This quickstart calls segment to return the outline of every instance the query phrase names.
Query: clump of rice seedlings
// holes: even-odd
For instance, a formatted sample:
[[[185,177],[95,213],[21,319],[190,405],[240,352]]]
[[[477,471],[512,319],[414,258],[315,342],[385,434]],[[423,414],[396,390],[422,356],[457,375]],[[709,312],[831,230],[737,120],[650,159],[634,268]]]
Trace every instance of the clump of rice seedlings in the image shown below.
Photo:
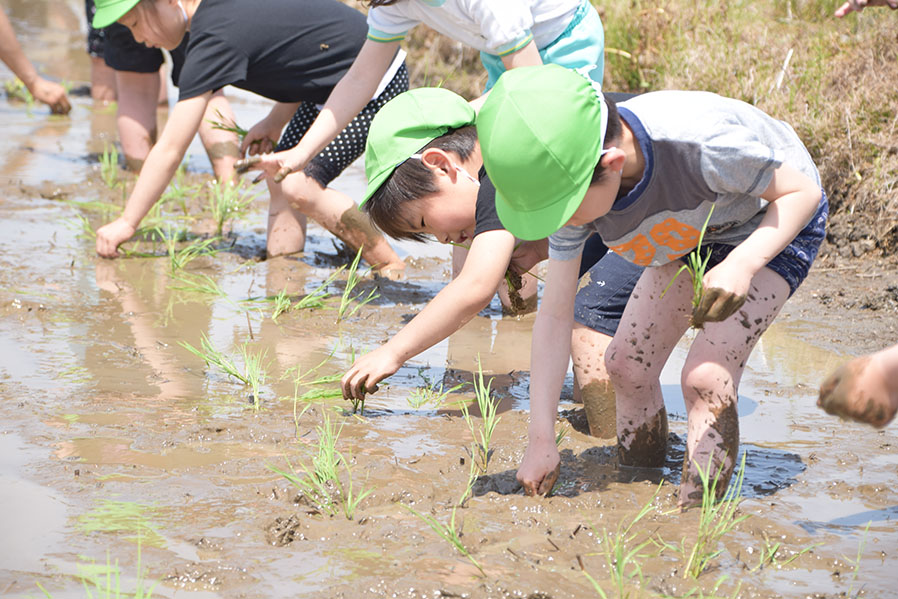
[[[719,468],[712,482],[710,478],[710,459],[706,470],[695,464],[702,482],[703,494],[697,536],[691,548],[687,550],[686,539],[683,540],[679,549],[686,560],[683,577],[697,578],[722,551],[718,547],[722,538],[738,524],[746,519],[748,515],[737,516],[737,510],[742,500],[741,490],[744,477],[746,455],[744,451],[738,475],[719,501],[715,499],[717,495],[717,487],[722,470]]]
[[[349,318],[357,312],[359,308],[379,297],[376,289],[373,289],[365,296],[364,292],[360,292],[353,297],[354,290],[362,279],[362,276],[358,274],[358,266],[361,259],[362,248],[360,247],[353,261],[347,271],[347,281],[341,298],[337,316],[337,322]],[[350,309],[350,304],[354,301],[355,305]]]
[[[299,310],[313,310],[325,307],[325,302],[329,296],[327,289],[339,275],[345,267],[345,265],[339,268],[313,290],[299,299],[294,303],[287,294],[286,287],[276,295],[265,298],[255,298],[245,301],[266,301],[273,303],[272,320],[276,322],[278,317],[287,312]]]
[[[106,186],[111,189],[117,186],[119,182],[119,155],[115,144],[105,144],[103,153],[99,156],[101,178]]]
[[[96,233],[88,219],[84,215],[79,213],[74,216],[71,222],[72,224],[71,228],[77,231],[77,237],[83,239],[96,239]]]
[[[241,350],[244,366],[242,370],[238,368],[233,359],[216,349],[204,333],[201,338],[201,348],[198,349],[186,342],[179,342],[180,345],[195,355],[203,359],[207,366],[212,366],[226,375],[236,379],[250,388],[251,392],[249,398],[256,410],[260,407],[259,400],[260,388],[266,380],[265,359],[268,351],[263,349],[260,353],[250,353],[246,343],[242,345]]]
[[[217,119],[207,119],[213,129],[228,131],[236,135],[242,143],[249,131],[241,127],[234,120],[226,118],[220,111],[216,109]]]
[[[401,504],[404,508],[427,524],[439,536],[449,543],[455,550],[467,559],[485,576],[484,569],[465,546],[461,539],[463,523],[456,524],[457,509],[462,507],[469,497],[476,477],[475,465],[472,461],[466,486],[458,502],[453,505],[448,524],[444,524],[431,515],[420,512],[407,504]]]
[[[178,291],[185,291],[220,297],[227,297],[226,292],[220,287],[216,281],[209,276],[203,273],[195,273],[191,274],[183,273],[171,274],[172,279],[182,284],[178,285],[169,285],[170,289]]]
[[[184,216],[189,216],[189,209],[186,201],[197,191],[197,186],[193,185],[189,185],[186,181],[186,162],[182,162],[176,170],[171,182],[155,206],[160,208],[168,203],[172,203],[176,204]]]
[[[463,416],[474,439],[474,447],[475,451],[472,457],[480,470],[481,474],[486,474],[489,460],[493,450],[490,448],[491,438],[497,424],[501,418],[497,413],[497,404],[492,400],[491,393],[492,378],[484,385],[482,366],[478,356],[478,372],[474,378],[475,399],[481,415],[481,427],[476,426],[469,412],[468,405],[464,402],[460,405]]]
[[[288,461],[290,473],[269,464],[268,468],[284,477],[314,503],[321,511],[333,516],[342,511],[347,520],[352,520],[360,504],[374,489],[367,489],[357,492],[354,488],[350,459],[336,449],[337,442],[342,431],[343,423],[338,426],[332,421],[328,412],[324,411],[322,425],[316,426],[318,440],[315,453],[311,455],[308,464],[304,461],[299,464],[303,474],[298,473]],[[339,475],[340,468],[345,472],[346,484],[343,483]]]
[[[209,182],[209,207],[213,221],[216,227],[216,236],[221,237],[226,224],[231,220],[238,218],[244,214],[258,194],[249,193],[244,189],[242,180],[235,184],[227,181],[216,183]]]
[[[169,269],[171,273],[182,269],[195,259],[201,256],[210,256],[215,254],[218,250],[212,247],[217,240],[216,238],[212,238],[197,240],[189,244],[182,248],[178,249],[178,243],[184,240],[185,236],[183,232],[173,233],[170,228],[163,232],[160,228],[156,227],[156,234],[157,238],[161,239],[165,247],[169,262]]]
[[[565,425],[561,427],[556,435],[555,441],[557,448],[561,445],[567,437],[570,430],[570,426]]]
[[[436,382],[429,379],[426,375],[419,373],[425,384],[424,386],[413,389],[407,398],[408,403],[412,408],[417,409],[428,406],[435,408],[439,408],[448,395],[464,387],[465,383],[461,383],[445,390],[442,382],[440,382],[438,387]]]
[[[80,532],[87,534],[95,532],[129,534],[126,538],[144,542],[155,547],[165,547],[165,541],[150,521],[150,516],[155,507],[134,502],[103,499],[89,511],[79,516],[77,520],[77,527]]]
[[[285,286],[279,293],[272,298],[273,306],[272,316],[271,317],[274,322],[277,322],[277,318],[282,314],[286,312],[291,308],[292,304],[291,300],[287,292],[287,287]]]
[[[698,244],[695,249],[686,256],[686,262],[677,271],[660,296],[663,297],[677,278],[684,270],[688,272],[691,278],[693,287],[693,293],[692,304],[693,310],[700,306],[704,290],[703,281],[711,255],[710,248],[705,254],[703,258],[701,254],[702,244],[707,227],[714,210],[714,205],[712,205],[706,218],[699,235]],[[696,325],[693,323],[694,328],[702,328],[701,324]]]
[[[622,521],[614,533],[610,533],[606,530],[601,536],[596,529],[592,527],[596,538],[602,537],[602,553],[608,568],[609,576],[617,593],[613,596],[623,599],[630,597],[630,593],[627,589],[635,579],[638,583],[638,588],[642,587],[644,580],[639,560],[649,556],[644,550],[650,545],[655,544],[651,538],[647,538],[638,543],[634,542],[640,535],[632,531],[633,527],[652,511],[654,502],[661,488],[660,483],[654,494],[633,519],[625,527]],[[595,579],[583,567],[582,561],[578,557],[582,572],[599,595],[606,599],[608,596]]]

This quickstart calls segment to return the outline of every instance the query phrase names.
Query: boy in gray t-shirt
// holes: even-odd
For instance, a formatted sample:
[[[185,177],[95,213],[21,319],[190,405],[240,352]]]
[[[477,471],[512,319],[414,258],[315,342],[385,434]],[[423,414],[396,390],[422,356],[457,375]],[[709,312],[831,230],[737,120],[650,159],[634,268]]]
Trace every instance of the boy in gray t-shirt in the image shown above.
[[[747,104],[702,92],[654,92],[622,103],[619,111],[581,74],[551,66],[518,69],[503,76],[478,114],[477,126],[485,167],[495,185],[497,211],[507,229],[522,240],[550,235],[547,283],[533,333],[529,443],[517,475],[528,493],[547,493],[557,477],[559,460],[553,431],[558,399],[569,352],[582,369],[590,367],[590,340],[578,334],[570,347],[574,297],[590,292],[588,282],[578,292],[576,259],[587,235],[596,230],[612,251],[646,268],[631,296],[618,330],[604,358],[614,388],[620,463],[643,467],[662,466],[666,450],[668,424],[658,377],[669,355],[690,324],[700,329],[687,356],[681,379],[688,415],[687,449],[679,501],[683,507],[702,501],[701,471],[718,480],[717,493],[725,492],[738,452],[737,386],[752,347],[809,271],[823,237],[828,208],[816,167],[792,128]],[[701,256],[711,255],[697,302],[689,275],[677,276],[682,260],[701,243]]]

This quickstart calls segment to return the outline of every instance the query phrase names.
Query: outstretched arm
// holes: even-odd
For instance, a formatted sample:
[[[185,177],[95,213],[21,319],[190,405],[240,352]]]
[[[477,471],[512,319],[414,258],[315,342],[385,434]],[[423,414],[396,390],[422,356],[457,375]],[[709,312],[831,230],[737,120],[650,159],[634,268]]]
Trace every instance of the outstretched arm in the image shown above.
[[[399,42],[376,42],[366,40],[353,64],[334,88],[320,113],[298,144],[289,150],[247,160],[245,165],[263,170],[267,176],[272,176],[277,183],[292,172],[301,170],[343,130],[359,113],[371,99],[399,48]]]
[[[507,231],[501,229],[482,233],[474,237],[467,258],[459,275],[437,294],[411,321],[383,346],[359,358],[341,380],[344,399],[363,398],[366,393],[375,392],[377,383],[396,372],[404,362],[444,339],[459,329],[488,304],[502,280],[514,250],[515,238]]]
[[[537,47],[534,41],[530,41],[527,45],[515,52],[502,57],[502,62],[507,70],[524,66],[538,66],[543,64],[542,60]],[[488,92],[470,102],[475,111],[478,111],[490,93]]]
[[[530,419],[528,432],[529,442],[516,476],[527,495],[545,494],[551,491],[558,476],[560,459],[555,440],[555,425],[560,394],[570,355],[571,332],[573,325],[573,311],[579,272],[579,260],[558,261],[550,258],[543,298],[534,325],[531,346]]]
[[[212,92],[207,92],[203,95],[178,102],[173,109],[160,138],[150,151],[142,168],[136,184],[121,216],[114,221],[100,228],[97,232],[96,251],[100,256],[109,258],[118,256],[118,246],[134,234],[141,221],[157,201],[169,183],[199,127]]]
[[[67,114],[71,107],[64,89],[61,85],[49,81],[40,76],[32,64],[25,55],[17,39],[10,23],[5,13],[0,10],[0,58],[26,86],[35,99],[48,105],[53,113]]]

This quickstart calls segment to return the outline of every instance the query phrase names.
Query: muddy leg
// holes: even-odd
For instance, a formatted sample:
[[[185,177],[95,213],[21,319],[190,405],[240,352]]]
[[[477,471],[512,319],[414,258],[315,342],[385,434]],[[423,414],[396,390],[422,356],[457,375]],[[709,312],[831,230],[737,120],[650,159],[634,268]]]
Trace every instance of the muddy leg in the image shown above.
[[[572,356],[575,382],[575,391],[579,390],[579,397],[584,405],[591,435],[601,438],[613,438],[616,434],[616,411],[614,390],[605,367],[605,354],[608,346],[611,341],[611,337],[575,322],[572,334],[571,352]]]
[[[840,367],[828,377],[821,386],[818,405],[830,414],[869,424],[878,428],[883,427],[893,420],[898,409],[898,344],[870,355],[859,357]]]
[[[616,398],[616,422],[620,464],[629,466],[658,467],[663,465],[667,446],[667,417],[660,386],[660,373],[670,353],[687,327],[691,311],[691,284],[686,277],[678,277],[662,297],[662,293],[674,277],[679,264],[673,263],[664,266],[647,268],[638,282],[624,311],[618,331],[608,347],[605,358],[607,370],[613,384]]]
[[[698,334],[690,349],[681,376],[681,383],[688,416],[687,448],[681,485],[679,504],[684,507],[701,503],[702,486],[698,468],[707,473],[711,482],[718,476],[717,491],[718,498],[725,492],[738,457],[739,433],[737,409],[738,386],[748,357],[761,335],[779,312],[788,297],[789,289],[785,279],[764,267],[754,278],[746,301],[740,310],[723,322],[706,324]]]

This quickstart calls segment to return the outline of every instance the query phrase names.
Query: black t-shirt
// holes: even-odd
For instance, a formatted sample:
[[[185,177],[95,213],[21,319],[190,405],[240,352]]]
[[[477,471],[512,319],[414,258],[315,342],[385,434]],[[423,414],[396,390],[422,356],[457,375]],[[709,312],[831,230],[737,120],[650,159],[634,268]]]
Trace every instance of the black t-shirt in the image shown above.
[[[366,19],[360,12],[335,0],[202,0],[191,21],[190,40],[179,78],[180,100],[188,99],[230,84],[279,102],[311,101],[315,103],[324,103],[332,90],[354,61],[367,35]]]
[[[496,190],[484,168],[482,166],[478,173],[478,177],[480,182],[480,186],[477,198],[475,213],[475,226],[474,237],[488,231],[505,229],[500,220],[497,214],[495,206],[495,200]]]

